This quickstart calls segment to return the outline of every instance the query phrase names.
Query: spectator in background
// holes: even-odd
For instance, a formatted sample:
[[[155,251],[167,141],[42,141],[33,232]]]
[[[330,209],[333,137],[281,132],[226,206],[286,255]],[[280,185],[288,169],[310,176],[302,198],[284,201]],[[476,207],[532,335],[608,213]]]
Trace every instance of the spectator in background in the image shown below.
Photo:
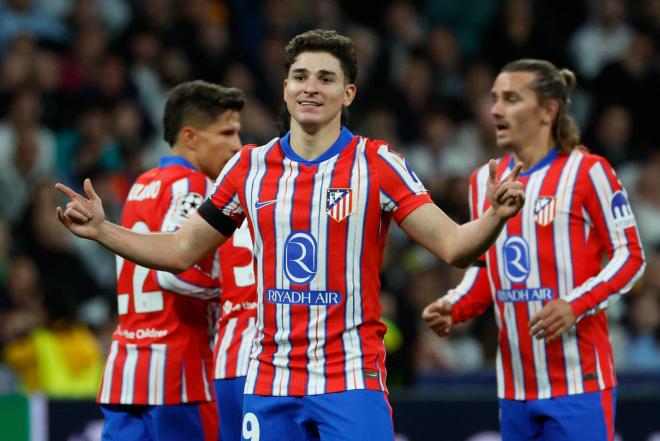
[[[621,369],[638,372],[660,372],[660,287],[646,286],[636,296],[631,299],[629,310],[629,320],[630,326],[626,335],[624,351],[621,355]]]
[[[591,9],[587,21],[576,30],[570,39],[570,55],[579,75],[586,81],[592,80],[598,76],[604,66],[622,58],[628,49],[633,38],[633,31],[631,27],[626,21],[626,4],[621,0],[590,0]]]
[[[17,37],[21,35],[29,35],[40,41],[50,42],[60,44],[66,43],[70,35],[66,27],[56,19],[48,14],[31,0],[3,0],[0,4],[0,56],[4,55],[8,45]]]
[[[38,89],[18,89],[11,101],[8,118],[0,122],[0,190],[4,196],[0,201],[0,216],[14,223],[21,219],[29,203],[33,187],[41,180],[50,176],[55,170],[55,138],[51,130],[41,125],[40,121],[41,113],[41,103]]]

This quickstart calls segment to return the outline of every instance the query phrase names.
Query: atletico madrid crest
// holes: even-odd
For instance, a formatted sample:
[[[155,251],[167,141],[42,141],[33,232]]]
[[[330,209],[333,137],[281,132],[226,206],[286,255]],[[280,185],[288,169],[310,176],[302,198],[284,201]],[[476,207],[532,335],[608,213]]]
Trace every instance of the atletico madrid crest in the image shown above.
[[[348,188],[328,188],[327,193],[327,205],[326,209],[329,216],[338,222],[340,222],[353,213],[353,206],[352,189]]]
[[[556,200],[554,196],[541,196],[536,199],[534,209],[534,213],[535,221],[541,226],[546,226],[550,224],[554,220],[556,213]]]

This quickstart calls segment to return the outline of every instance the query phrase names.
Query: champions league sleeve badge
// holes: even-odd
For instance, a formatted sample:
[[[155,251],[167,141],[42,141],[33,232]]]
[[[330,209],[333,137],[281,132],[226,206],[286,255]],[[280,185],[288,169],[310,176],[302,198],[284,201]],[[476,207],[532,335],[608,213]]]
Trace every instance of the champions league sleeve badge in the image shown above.
[[[327,201],[326,210],[328,215],[337,222],[340,222],[353,213],[353,206],[352,189],[348,188],[328,188],[327,193]]]

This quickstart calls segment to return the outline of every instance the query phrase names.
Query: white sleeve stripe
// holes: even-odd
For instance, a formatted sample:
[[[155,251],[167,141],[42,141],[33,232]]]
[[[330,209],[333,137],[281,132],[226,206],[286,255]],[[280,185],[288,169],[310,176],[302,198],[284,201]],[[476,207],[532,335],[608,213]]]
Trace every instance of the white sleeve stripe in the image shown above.
[[[174,274],[162,271],[157,271],[156,274],[158,283],[161,288],[176,293],[202,299],[207,299],[219,296],[219,287],[207,288],[182,280]]]
[[[427,192],[417,177],[412,175],[411,174],[405,164],[405,159],[390,151],[386,145],[381,145],[378,150],[378,154],[391,168],[399,177],[411,193],[416,194],[422,194]]]
[[[448,291],[446,298],[453,304],[457,303],[461,299],[468,294],[475,284],[479,274],[480,267],[472,266],[467,269],[463,278],[457,287]]]

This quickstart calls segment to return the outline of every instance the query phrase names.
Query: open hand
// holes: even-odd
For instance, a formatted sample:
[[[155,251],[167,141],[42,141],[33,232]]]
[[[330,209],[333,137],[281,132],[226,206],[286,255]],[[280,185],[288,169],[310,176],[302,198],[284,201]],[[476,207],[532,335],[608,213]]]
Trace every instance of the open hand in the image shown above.
[[[451,313],[452,309],[452,304],[446,299],[441,298],[426,306],[422,314],[422,318],[433,331],[440,336],[445,336],[450,333],[452,326],[452,317]]]
[[[497,162],[492,159],[489,162],[489,178],[487,188],[487,197],[496,215],[503,219],[507,219],[516,215],[523,206],[525,201],[525,193],[521,183],[516,180],[523,165],[520,161],[517,163],[510,174],[501,180],[497,180]]]
[[[96,194],[89,178],[84,180],[84,188],[87,198],[80,195],[68,187],[60,183],[55,184],[55,188],[67,196],[69,200],[64,210],[58,206],[56,210],[56,216],[61,223],[73,233],[77,236],[90,239],[95,239],[98,235],[99,230],[105,219],[105,215],[100,197]]]

